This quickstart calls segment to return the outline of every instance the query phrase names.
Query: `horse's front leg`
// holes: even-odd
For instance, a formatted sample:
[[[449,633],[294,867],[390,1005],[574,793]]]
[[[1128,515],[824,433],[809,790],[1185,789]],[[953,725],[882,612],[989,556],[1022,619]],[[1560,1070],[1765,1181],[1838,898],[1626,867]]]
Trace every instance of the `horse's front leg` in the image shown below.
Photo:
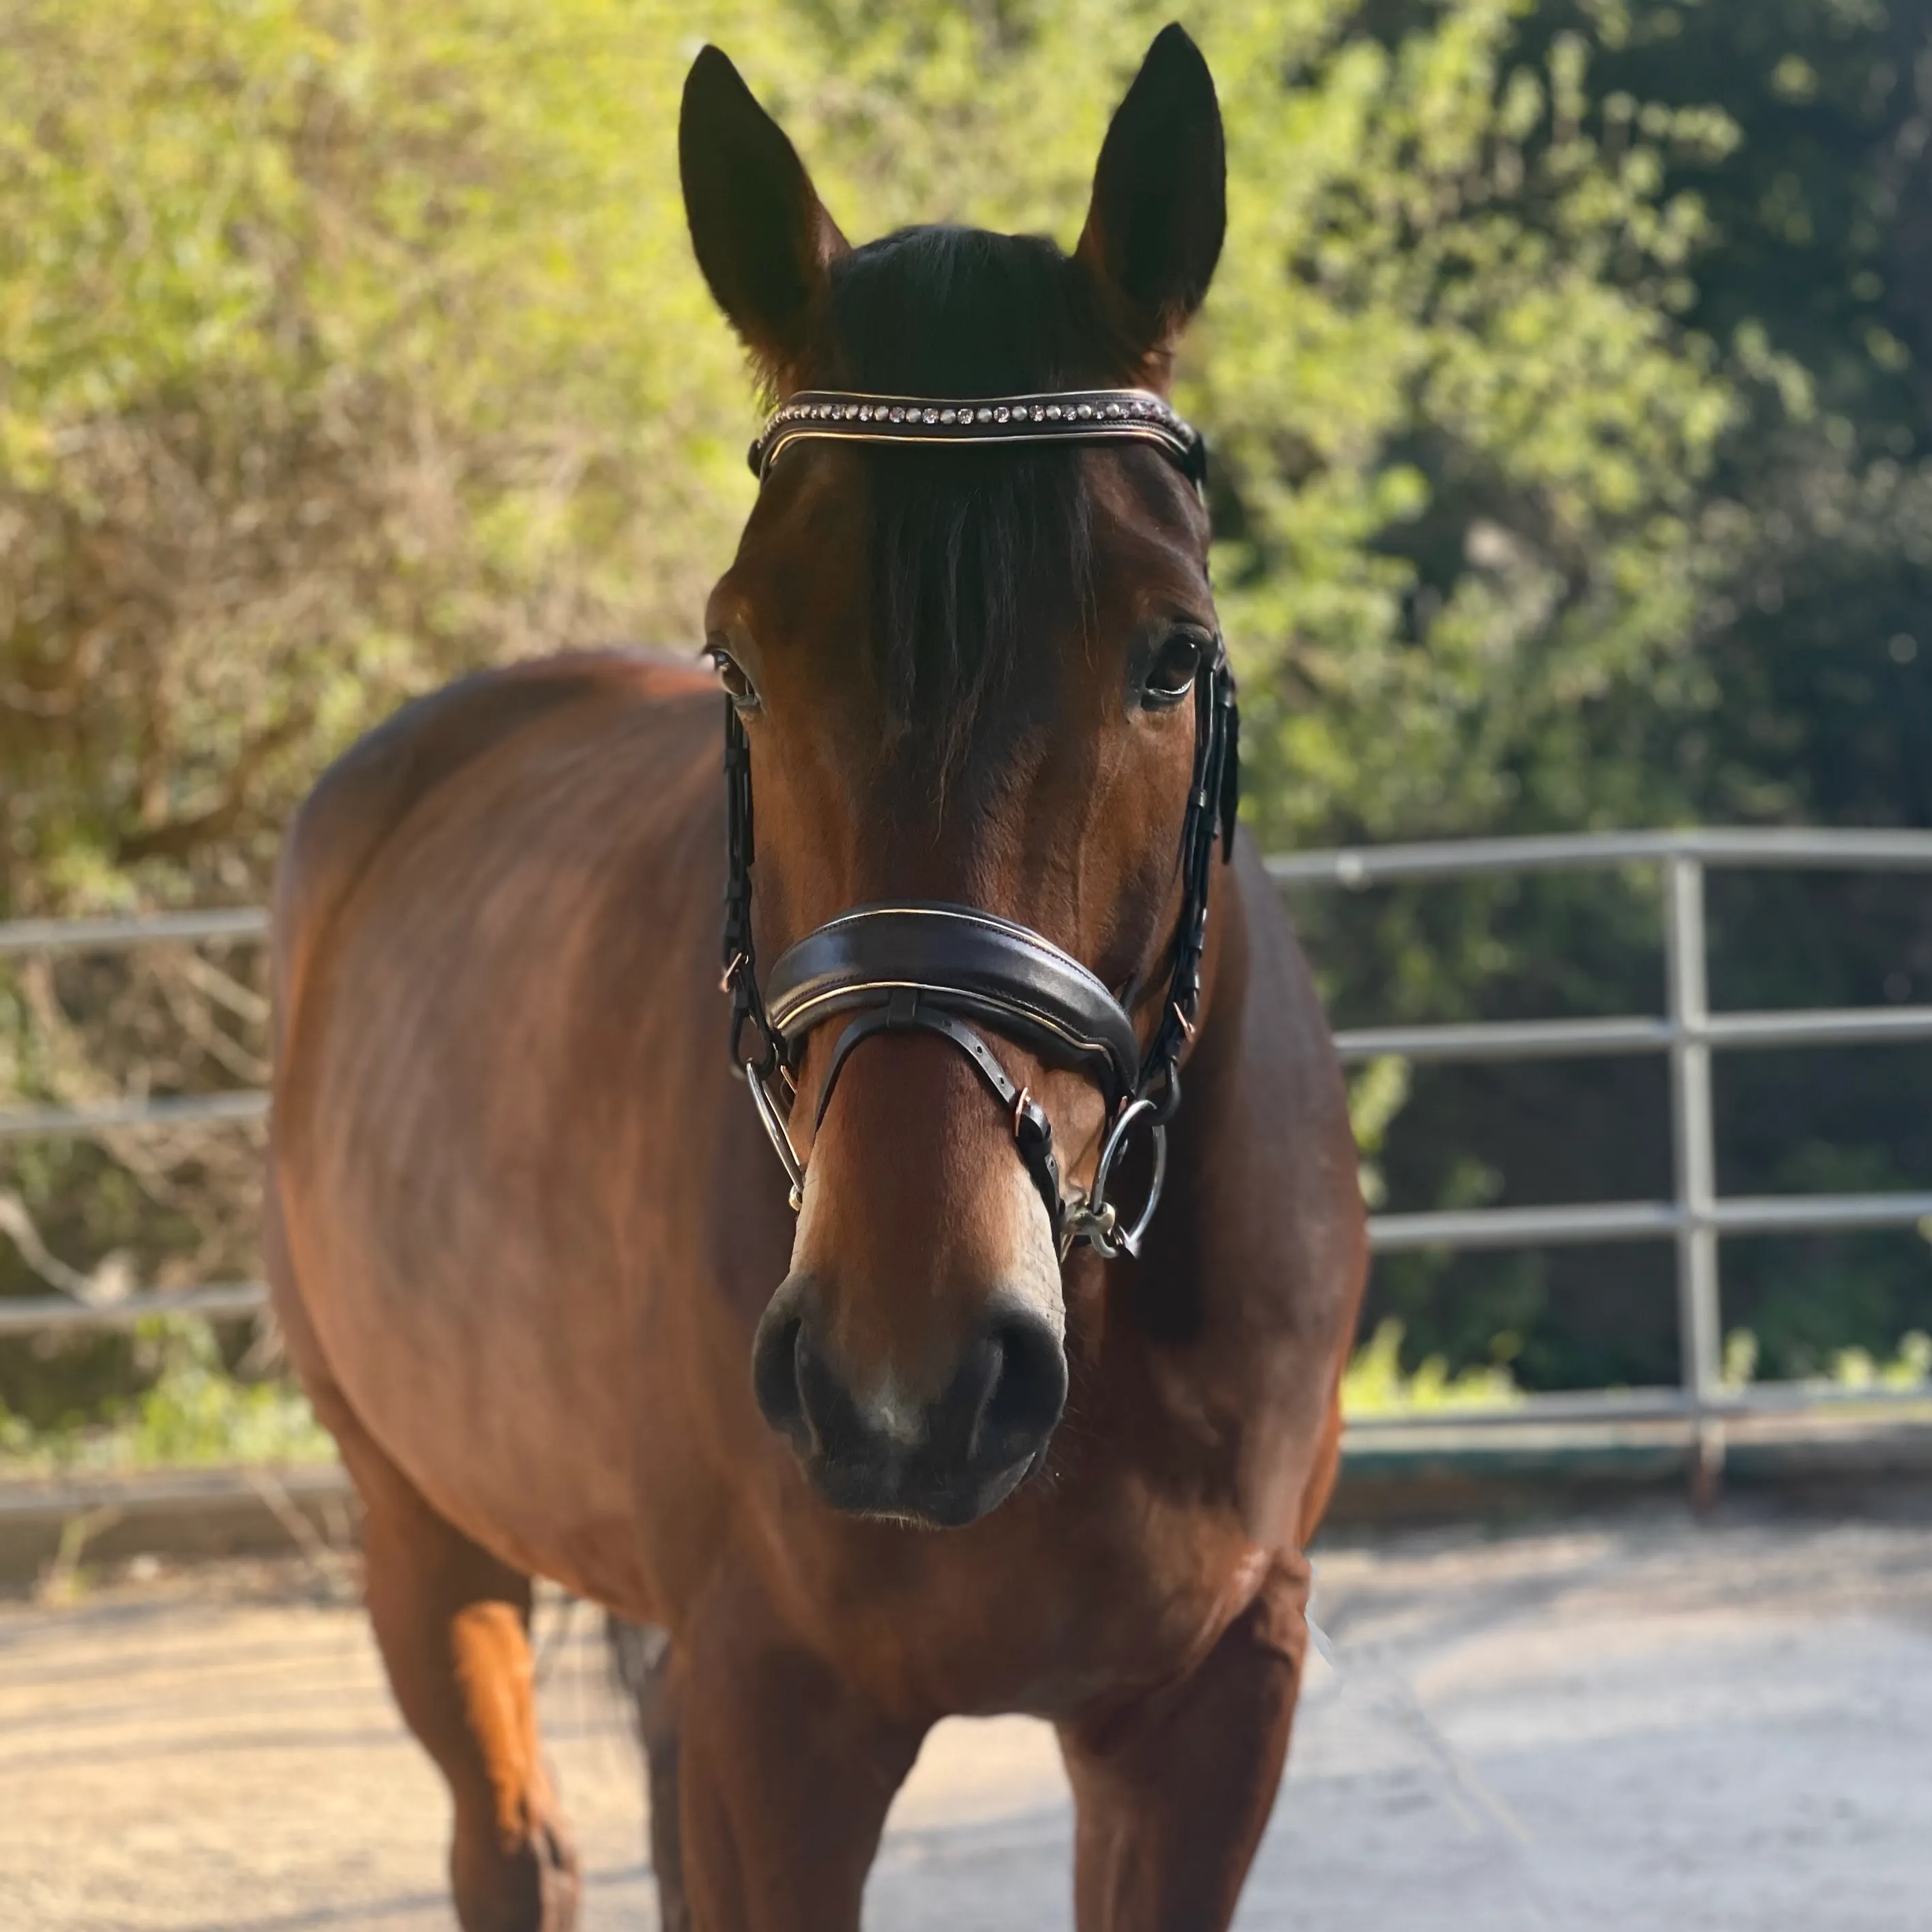
[[[1061,1744],[1076,1802],[1076,1911],[1078,1932],[1225,1932],[1271,1809],[1285,1762],[1306,1642],[1306,1604],[1310,1575],[1305,1558],[1279,1558],[1255,1599],[1186,1679],[1136,1704],[1060,1728]]]
[[[541,1759],[529,1634],[531,1584],[445,1522],[358,1429],[333,1417],[331,1423],[366,1508],[364,1540],[367,1606],[393,1691],[406,1722],[444,1773],[454,1804],[449,1865],[456,1915],[464,1932],[568,1932],[577,1922],[578,1865]]]
[[[639,1742],[644,1754],[648,1784],[650,1850],[658,1894],[659,1932],[693,1932],[683,1877],[679,1792],[680,1673],[668,1631],[611,1617],[607,1631],[619,1679],[634,1700]]]
[[[892,1799],[916,1756],[926,1726],[885,1718],[854,1696],[830,1668],[778,1629],[748,1594],[732,1591],[730,1601],[707,1603],[680,1657],[678,1784],[683,1879],[692,1924],[703,1932],[857,1932],[863,1888]]]

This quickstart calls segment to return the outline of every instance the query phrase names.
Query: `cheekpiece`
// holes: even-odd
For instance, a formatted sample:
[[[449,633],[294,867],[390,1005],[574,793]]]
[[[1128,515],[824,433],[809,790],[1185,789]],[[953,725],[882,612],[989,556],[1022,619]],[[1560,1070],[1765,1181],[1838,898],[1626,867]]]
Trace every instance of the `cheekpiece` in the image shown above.
[[[747,454],[750,468],[762,480],[789,442],[809,439],[838,439],[880,444],[979,445],[1136,440],[1154,444],[1202,490],[1206,484],[1206,446],[1204,437],[1158,396],[1140,389],[1104,389],[1024,396],[952,400],[816,391],[800,392],[773,412]]]

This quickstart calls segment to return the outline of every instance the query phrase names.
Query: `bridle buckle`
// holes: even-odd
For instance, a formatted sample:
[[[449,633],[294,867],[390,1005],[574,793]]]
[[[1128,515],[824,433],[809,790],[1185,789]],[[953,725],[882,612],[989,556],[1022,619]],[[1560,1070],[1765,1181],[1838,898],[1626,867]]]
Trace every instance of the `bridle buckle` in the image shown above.
[[[1092,1186],[1084,1199],[1069,1211],[1062,1248],[1063,1260],[1076,1241],[1084,1240],[1104,1258],[1138,1258],[1163,1190],[1167,1163],[1166,1129],[1152,1100],[1141,1096],[1129,1101],[1116,1118],[1103,1143]],[[1118,1206],[1107,1197],[1115,1165],[1136,1126],[1144,1120],[1149,1121],[1154,1167],[1145,1202],[1132,1227],[1122,1230]]]

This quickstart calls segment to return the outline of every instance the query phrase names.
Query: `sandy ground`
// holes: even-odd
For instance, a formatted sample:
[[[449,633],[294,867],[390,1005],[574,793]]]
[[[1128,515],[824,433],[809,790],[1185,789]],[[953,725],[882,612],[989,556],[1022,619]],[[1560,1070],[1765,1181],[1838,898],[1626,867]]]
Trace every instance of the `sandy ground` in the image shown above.
[[[1334,1657],[1312,1670],[1288,1781],[1243,1904],[1245,1932],[1334,1924],[1387,1932],[1516,1932],[1516,1928],[1665,1928],[1665,1932],[1893,1932],[1932,1924],[1932,1520],[1844,1522],[1741,1515],[1702,1528],[1657,1511],[1491,1538],[1469,1530],[1381,1535],[1330,1548],[1320,1562],[1318,1611]],[[445,1805],[440,1784],[394,1716],[360,1616],[318,1572],[273,1565],[116,1582],[68,1604],[0,1606],[0,1925],[14,1932],[291,1932],[326,1928],[448,1932],[440,1877]],[[901,1798],[867,1900],[872,1932],[1066,1928],[1070,1814],[1051,1736],[1024,1720],[942,1727]],[[638,1932],[654,1924],[635,1759],[604,1678],[593,1616],[556,1604],[542,1620],[546,1736],[586,1860],[589,1932]]]

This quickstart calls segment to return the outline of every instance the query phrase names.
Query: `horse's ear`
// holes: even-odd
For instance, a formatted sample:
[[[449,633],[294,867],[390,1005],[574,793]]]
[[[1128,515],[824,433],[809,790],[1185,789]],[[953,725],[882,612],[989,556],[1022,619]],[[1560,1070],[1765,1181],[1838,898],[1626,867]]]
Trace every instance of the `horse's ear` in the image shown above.
[[[1204,298],[1221,249],[1226,226],[1226,162],[1221,116],[1212,77],[1198,48],[1179,24],[1171,24],[1156,37],[1110,126],[1096,166],[1090,208],[1076,254],[1096,278],[1136,348],[1160,376],[1183,329]]]
[[[716,301],[776,390],[793,387],[807,342],[812,311],[832,263],[849,246],[820,201],[790,140],[756,100],[728,57],[710,44],[699,52],[684,85],[679,134],[680,171],[689,230],[699,266]]]

